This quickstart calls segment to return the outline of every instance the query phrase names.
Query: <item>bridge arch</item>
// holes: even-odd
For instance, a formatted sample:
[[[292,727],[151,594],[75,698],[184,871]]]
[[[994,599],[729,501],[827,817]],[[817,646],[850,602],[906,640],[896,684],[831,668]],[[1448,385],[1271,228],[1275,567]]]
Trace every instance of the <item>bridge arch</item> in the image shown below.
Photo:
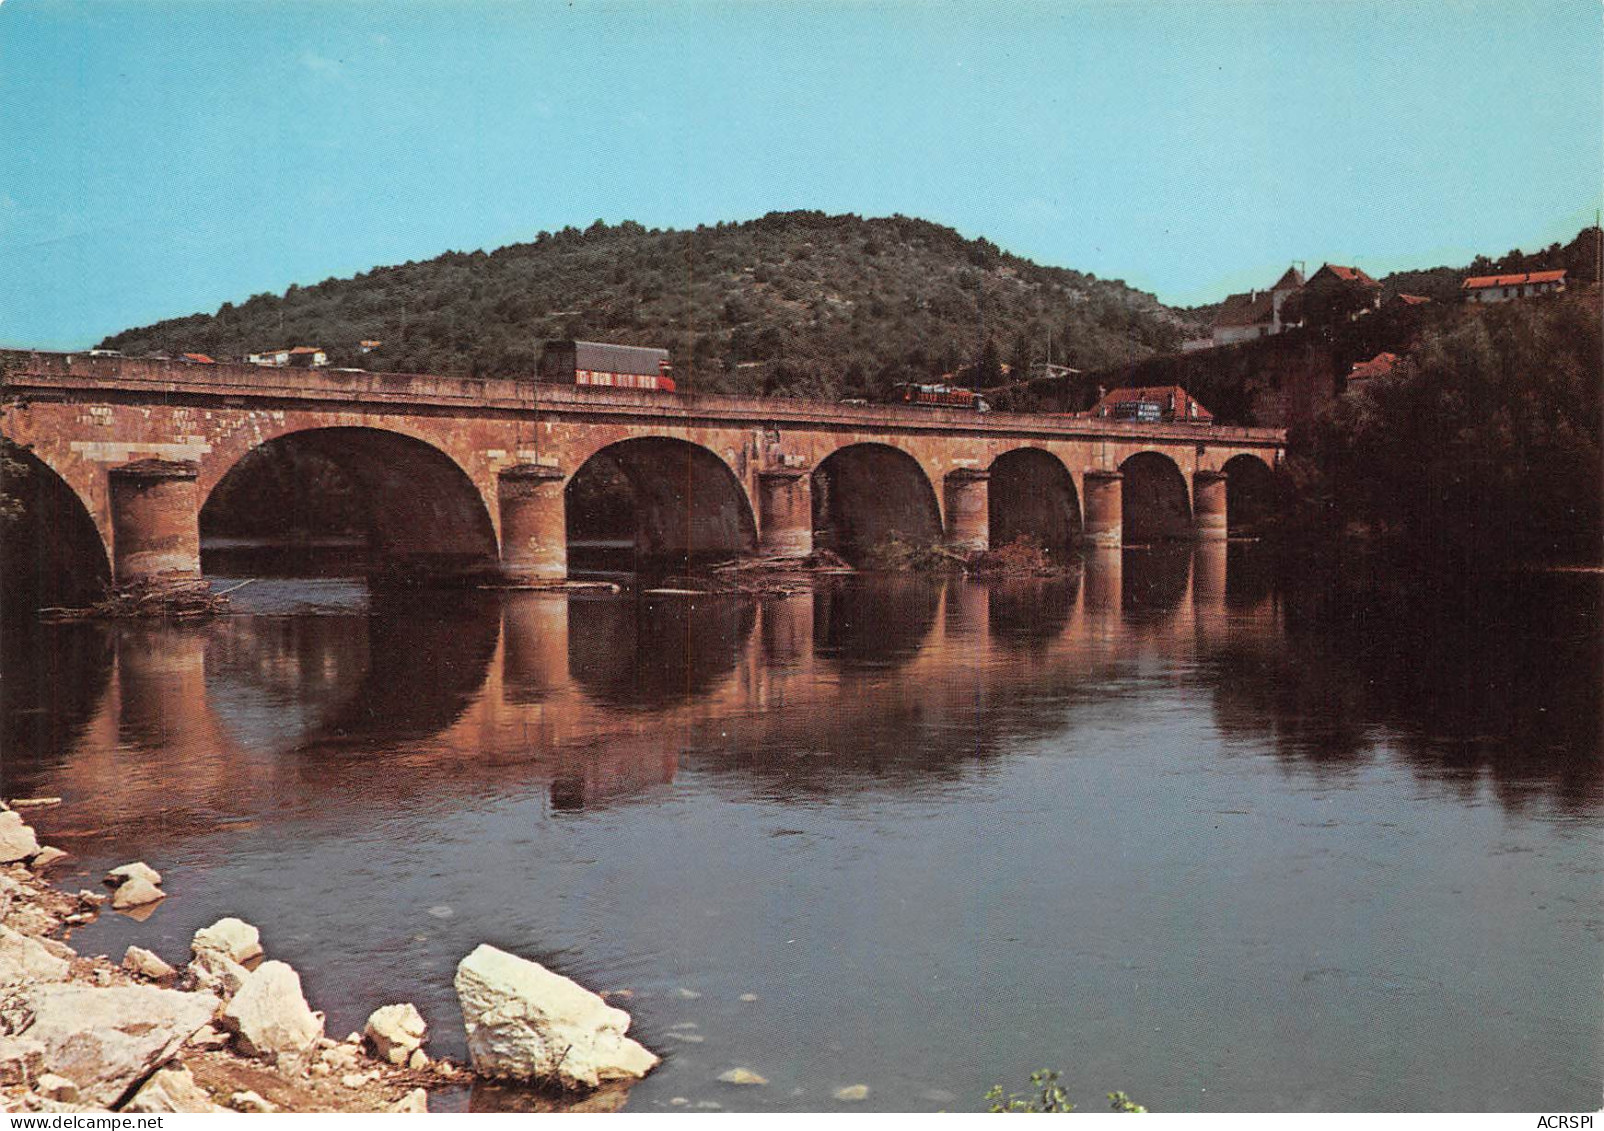
[[[580,465],[564,486],[565,525],[570,569],[652,573],[752,552],[758,541],[753,510],[745,488],[726,462],[712,450],[690,441],[666,436],[628,438],[602,447]]]
[[[1004,452],[990,464],[989,495],[989,545],[996,549],[1024,536],[1035,538],[1055,557],[1068,556],[1080,539],[1082,523],[1080,503],[1073,476],[1058,457],[1040,448],[1026,447]]]
[[[1277,487],[1276,474],[1264,459],[1253,453],[1240,453],[1226,461],[1222,468],[1226,478],[1227,516],[1229,535],[1239,537],[1250,537],[1262,534],[1273,520],[1277,507]]]
[[[942,541],[941,511],[933,485],[917,459],[901,449],[885,444],[863,441],[838,448],[819,463],[812,473],[812,520],[815,546],[832,550],[859,565],[878,547],[895,538],[912,544],[933,545]]]
[[[13,613],[29,614],[41,607],[85,604],[97,598],[112,576],[107,541],[81,494],[53,467],[27,448],[7,442],[3,457],[14,466],[0,471],[6,503],[14,507],[14,517],[0,519],[0,607],[8,617]]]
[[[1122,476],[1123,539],[1126,545],[1188,539],[1192,537],[1192,519],[1188,482],[1175,461],[1168,454],[1147,450],[1131,455],[1119,467]]]
[[[471,576],[494,568],[498,558],[495,528],[481,492],[457,461],[433,443],[395,431],[370,427],[333,426],[288,431],[250,447],[205,490],[199,517],[203,572],[229,572],[241,548],[275,543],[280,553],[260,572],[334,572],[379,574],[399,579]]]

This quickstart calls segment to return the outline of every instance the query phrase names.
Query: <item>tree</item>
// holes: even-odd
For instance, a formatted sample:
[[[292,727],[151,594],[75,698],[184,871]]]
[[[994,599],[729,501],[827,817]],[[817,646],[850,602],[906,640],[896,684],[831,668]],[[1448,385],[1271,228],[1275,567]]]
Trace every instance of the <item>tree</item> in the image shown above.
[[[992,388],[1002,383],[1002,373],[999,352],[994,340],[988,336],[983,345],[979,361],[975,370],[973,387],[977,389]]]

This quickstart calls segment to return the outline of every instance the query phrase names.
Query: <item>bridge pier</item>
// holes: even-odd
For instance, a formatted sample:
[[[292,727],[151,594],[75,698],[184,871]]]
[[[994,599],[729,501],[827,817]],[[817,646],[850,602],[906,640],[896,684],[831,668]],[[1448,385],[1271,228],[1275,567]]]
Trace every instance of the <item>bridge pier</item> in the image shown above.
[[[1195,537],[1200,541],[1222,541],[1228,538],[1228,509],[1227,478],[1222,471],[1198,470],[1193,475],[1193,509]]]
[[[558,468],[533,464],[523,464],[503,469],[498,477],[498,504],[501,521],[501,571],[507,580],[520,583],[542,583],[565,580],[567,575],[564,489],[565,475]]]
[[[958,553],[986,552],[989,548],[989,505],[988,490],[989,472],[970,468],[957,468],[946,475],[944,485],[946,524],[946,541],[949,548]]]
[[[782,467],[762,470],[758,474],[759,498],[759,553],[765,556],[783,558],[807,558],[813,551],[811,480],[809,473],[801,469]]]
[[[1101,470],[1087,470],[1083,477],[1083,495],[1085,514],[1082,539],[1088,544],[1099,547],[1118,548],[1122,546],[1123,526],[1123,474],[1117,471]]]
[[[198,466],[195,462],[146,459],[109,470],[109,493],[114,545],[114,580],[120,585],[141,582],[161,583],[194,580],[201,578],[199,525]]]

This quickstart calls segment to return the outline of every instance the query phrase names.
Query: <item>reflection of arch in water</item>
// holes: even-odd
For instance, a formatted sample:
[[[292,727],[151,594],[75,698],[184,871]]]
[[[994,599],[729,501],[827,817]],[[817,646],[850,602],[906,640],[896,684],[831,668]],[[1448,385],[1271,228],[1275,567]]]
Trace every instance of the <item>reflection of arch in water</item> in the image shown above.
[[[4,760],[0,783],[9,797],[34,793],[29,783],[67,756],[79,741],[103,701],[112,670],[112,637],[105,624],[87,623],[44,624],[30,617],[0,626],[0,760]]]
[[[1272,547],[1261,544],[1237,542],[1228,545],[1225,589],[1226,603],[1233,608],[1255,608],[1269,600],[1274,590],[1276,558]]]
[[[643,437],[614,443],[589,456],[564,487],[565,519],[571,572],[616,568],[638,573],[685,568],[700,561],[733,557],[756,549],[756,526],[750,502],[736,474],[716,453],[699,445],[671,437]]]
[[[1073,614],[1080,585],[1078,573],[1059,577],[1012,579],[992,585],[988,615],[992,640],[1007,650],[1040,652],[1063,634]]]
[[[0,615],[8,622],[30,617],[40,607],[86,604],[100,596],[112,576],[106,545],[83,500],[61,476],[29,450],[7,444],[4,457],[16,467],[0,470],[0,484],[9,498],[20,504],[20,513],[0,530]]]
[[[1024,536],[1040,542],[1054,557],[1065,558],[1080,540],[1081,526],[1080,506],[1073,478],[1059,458],[1039,448],[1020,448],[1001,455],[991,465],[988,485],[989,545],[996,549]]]
[[[734,670],[756,620],[755,606],[749,601],[720,598],[690,598],[680,597],[589,600],[575,596],[571,608],[575,616],[583,618],[584,630],[569,635],[568,666],[575,684],[590,698],[607,706],[652,707],[684,701],[709,692],[722,677]]]
[[[1149,544],[1167,540],[1189,540],[1193,535],[1187,482],[1175,462],[1169,456],[1147,450],[1128,457],[1120,467],[1122,478],[1123,539],[1126,545]]]
[[[352,743],[393,745],[432,737],[455,723],[484,684],[495,650],[500,624],[500,608],[495,596],[487,594],[455,594],[448,598],[418,600],[415,595],[375,600],[373,613],[365,619],[369,665],[359,685],[337,711],[332,712],[309,738],[306,746]]]
[[[1122,552],[1120,598],[1125,620],[1139,623],[1160,618],[1174,611],[1185,596],[1190,574],[1192,554],[1189,546],[1170,546],[1148,550],[1127,550]]]
[[[1263,459],[1256,455],[1244,453],[1233,457],[1225,463],[1222,469],[1226,477],[1228,532],[1232,537],[1251,537],[1263,534],[1274,519],[1277,509],[1277,485],[1275,473]]]
[[[942,594],[939,585],[920,578],[886,577],[857,579],[852,583],[819,588],[814,594],[814,655],[833,660],[844,667],[886,667],[903,662],[915,655],[935,624]]]
[[[357,574],[378,570],[408,576],[449,577],[494,569],[498,556],[494,527],[479,490],[453,458],[427,442],[395,432],[361,427],[334,427],[290,432],[252,448],[211,488],[199,517],[203,571],[236,570],[242,565],[238,543],[274,544],[277,551],[270,559],[258,551],[247,566],[254,571],[293,576],[330,573]],[[328,544],[344,540],[336,551]]]
[[[917,545],[939,544],[942,534],[939,504],[930,481],[914,457],[892,446],[874,443],[858,443],[838,449],[820,463],[812,475],[812,517],[815,546],[836,551],[857,564],[872,550],[894,538]]]

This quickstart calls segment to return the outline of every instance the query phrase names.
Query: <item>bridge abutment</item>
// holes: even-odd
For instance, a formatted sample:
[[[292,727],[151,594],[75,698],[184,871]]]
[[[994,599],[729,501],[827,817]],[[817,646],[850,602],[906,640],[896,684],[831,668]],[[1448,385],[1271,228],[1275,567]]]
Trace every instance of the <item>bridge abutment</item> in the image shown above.
[[[783,558],[806,558],[813,553],[811,478],[806,471],[795,468],[772,468],[758,472],[759,502],[759,552],[765,556]]]
[[[146,459],[109,470],[109,493],[114,545],[113,577],[118,585],[191,581],[201,578],[199,522],[198,467],[195,462]]]
[[[1201,541],[1225,541],[1228,536],[1228,500],[1226,475],[1220,471],[1198,470],[1193,474],[1193,511],[1195,537]]]
[[[989,505],[988,490],[989,472],[970,468],[958,468],[947,474],[944,485],[946,522],[946,541],[949,548],[960,553],[985,552],[989,547]]]
[[[1083,528],[1083,540],[1094,547],[1119,548],[1123,540],[1123,474],[1117,471],[1101,470],[1087,470],[1083,478],[1083,502],[1085,513]]]
[[[558,468],[533,464],[521,464],[501,470],[498,480],[498,504],[501,521],[501,571],[512,582],[539,583],[565,580],[567,575],[567,544],[564,495],[565,475]]]

